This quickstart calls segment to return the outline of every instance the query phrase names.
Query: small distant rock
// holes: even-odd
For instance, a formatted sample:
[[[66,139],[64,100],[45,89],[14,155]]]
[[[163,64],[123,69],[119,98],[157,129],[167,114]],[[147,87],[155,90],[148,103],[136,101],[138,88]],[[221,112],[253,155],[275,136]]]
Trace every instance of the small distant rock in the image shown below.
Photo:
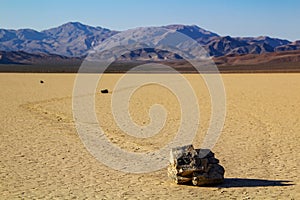
[[[109,92],[108,89],[103,89],[102,88],[101,93],[108,93]]]
[[[45,82],[42,80],[40,80],[40,83],[43,84]]]
[[[219,164],[219,160],[214,157],[214,153],[207,149],[194,149],[193,145],[188,145],[183,147],[173,148],[170,153],[170,162],[168,168],[168,175],[175,183],[180,184],[187,184],[191,183],[198,186],[217,184],[224,182],[224,175],[225,171],[223,167]]]

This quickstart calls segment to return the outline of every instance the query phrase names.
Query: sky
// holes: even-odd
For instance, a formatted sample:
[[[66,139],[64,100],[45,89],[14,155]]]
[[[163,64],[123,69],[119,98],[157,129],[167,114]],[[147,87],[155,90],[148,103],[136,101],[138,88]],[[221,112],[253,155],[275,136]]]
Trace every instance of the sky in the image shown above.
[[[39,31],[58,26],[71,21],[73,22],[77,21],[92,26],[99,26],[115,30],[124,30],[137,27],[148,26],[158,26],[172,24],[198,25],[200,27],[224,36],[228,35],[233,36],[268,36],[286,39],[293,41],[300,40],[300,29],[299,25],[300,13],[300,0],[0,0],[0,28],[10,29],[31,28]]]

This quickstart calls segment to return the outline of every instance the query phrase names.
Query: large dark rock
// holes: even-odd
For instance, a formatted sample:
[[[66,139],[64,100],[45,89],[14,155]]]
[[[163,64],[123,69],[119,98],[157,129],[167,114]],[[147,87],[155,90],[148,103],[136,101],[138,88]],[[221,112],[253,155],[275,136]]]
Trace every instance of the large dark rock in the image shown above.
[[[170,159],[170,163],[168,167],[168,176],[178,184],[187,184],[191,183],[198,186],[216,184],[222,183],[224,179],[224,173],[225,171],[223,167],[219,164],[219,160],[214,157],[214,153],[207,149],[194,149],[193,145],[189,145],[181,147],[171,149]]]

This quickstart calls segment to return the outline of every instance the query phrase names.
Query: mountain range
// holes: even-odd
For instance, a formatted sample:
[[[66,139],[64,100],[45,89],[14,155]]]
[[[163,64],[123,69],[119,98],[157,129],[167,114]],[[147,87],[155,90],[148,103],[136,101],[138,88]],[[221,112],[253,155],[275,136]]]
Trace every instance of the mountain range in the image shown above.
[[[63,62],[70,60],[82,60],[87,54],[89,50],[98,45],[106,39],[120,32],[120,31],[111,30],[106,28],[89,26],[78,22],[70,22],[57,27],[41,31],[37,31],[32,29],[21,29],[17,30],[5,29],[0,29],[0,63],[28,63]],[[246,55],[251,54],[258,55],[268,53],[275,53],[293,51],[300,50],[300,40],[296,41],[289,41],[284,39],[272,38],[267,36],[255,37],[241,37],[221,36],[216,33],[203,29],[195,25],[174,25],[161,26],[164,28],[175,30],[184,34],[194,39],[205,48],[209,55],[218,60],[229,60],[223,57],[229,57]],[[175,59],[181,59],[179,56],[173,55],[169,52],[152,49],[141,49],[124,56],[123,60],[149,59],[156,60],[162,60],[166,58]],[[158,38],[162,40],[163,38]]]
[[[10,30],[4,29],[0,29],[0,51],[22,51],[30,53],[37,53],[56,54],[71,57],[78,57],[86,55],[89,49],[115,34],[120,32],[100,27],[94,27],[82,24],[78,22],[69,22],[58,27],[40,31],[29,29]],[[217,34],[206,30],[194,25],[170,25],[162,27],[165,28],[176,30],[192,38],[201,44],[208,52],[212,56],[222,56],[232,54],[240,55],[241,54],[259,54],[269,52],[275,52],[300,49],[300,41],[296,41],[292,42],[287,40],[268,37],[267,36],[255,37],[240,37],[220,36]]]

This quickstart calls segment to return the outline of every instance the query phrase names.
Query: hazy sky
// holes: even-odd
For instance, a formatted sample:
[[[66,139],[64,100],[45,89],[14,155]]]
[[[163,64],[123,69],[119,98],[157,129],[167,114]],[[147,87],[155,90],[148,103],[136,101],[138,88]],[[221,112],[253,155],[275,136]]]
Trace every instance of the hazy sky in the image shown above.
[[[37,30],[41,30],[57,26],[70,21],[78,21],[88,25],[103,27],[116,30],[123,30],[143,26],[155,26],[171,24],[195,24],[206,29],[217,33],[221,35],[242,36],[255,36],[266,35],[293,40],[300,39],[300,28],[299,24],[300,14],[300,0],[193,0],[118,0],[47,0],[0,0],[0,28],[9,28],[13,29],[26,28],[32,28]]]

